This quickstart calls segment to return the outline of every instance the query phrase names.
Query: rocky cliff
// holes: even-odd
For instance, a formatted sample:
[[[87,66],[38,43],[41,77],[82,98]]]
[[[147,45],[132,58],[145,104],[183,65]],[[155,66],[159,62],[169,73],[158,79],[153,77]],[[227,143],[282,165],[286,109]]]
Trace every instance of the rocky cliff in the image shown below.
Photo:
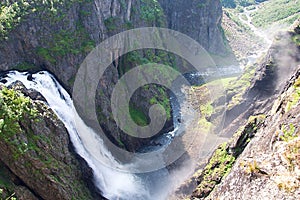
[[[249,88],[245,92],[241,102],[228,111],[229,113],[235,110],[234,115],[234,121],[229,121],[227,128],[223,130],[223,134],[229,136],[236,131],[232,139],[227,143],[222,144],[213,154],[205,168],[199,171],[191,181],[183,189],[191,185],[197,185],[190,199],[298,199],[300,194],[299,189],[299,133],[298,129],[299,121],[299,81],[300,77],[299,52],[299,37],[300,33],[299,28],[299,21],[295,23],[292,31],[281,33],[275,38],[277,39],[265,57],[261,61]]]
[[[40,94],[32,90],[28,90],[23,86],[21,82],[17,82],[9,90],[1,84],[0,97],[1,106],[0,111],[0,124],[1,128],[0,133],[0,187],[1,191],[0,195],[0,199],[9,199],[14,196],[20,199],[28,200],[41,199],[86,199],[101,198],[100,192],[95,187],[93,183],[93,172],[87,165],[87,163],[75,153],[67,131],[63,124],[54,113],[44,102],[39,100],[45,100]],[[26,96],[33,98],[38,100],[33,100]]]
[[[48,70],[57,76],[62,83],[70,89],[72,86],[72,81],[78,67],[92,48],[111,35],[121,31],[137,27],[152,26],[165,26],[179,31],[185,33],[202,44],[207,49],[214,53],[224,53],[224,49],[220,29],[220,21],[222,14],[221,6],[219,0],[194,0],[187,3],[180,1],[172,2],[164,0],[159,1],[153,0],[91,0],[81,1],[77,0],[67,1],[63,0],[41,3],[38,1],[15,1],[6,2],[1,3],[2,7],[1,14],[6,16],[1,21],[1,30],[0,65],[2,70],[6,70],[14,68],[27,68],[36,67]]]
[[[189,36],[199,42],[204,48],[212,53],[217,54],[223,55],[226,51],[224,44],[224,39],[222,33],[221,25],[222,11],[222,6],[219,0],[192,0],[188,1],[172,0],[159,0],[167,18],[167,27],[171,29],[176,30],[185,34]]]

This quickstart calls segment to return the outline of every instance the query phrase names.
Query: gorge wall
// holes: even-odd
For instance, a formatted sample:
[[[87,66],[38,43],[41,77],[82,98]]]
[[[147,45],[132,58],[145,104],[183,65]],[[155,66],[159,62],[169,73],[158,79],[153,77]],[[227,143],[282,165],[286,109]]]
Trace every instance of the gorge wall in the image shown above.
[[[51,3],[39,3],[39,1],[31,1],[31,3],[16,3],[16,7],[10,17],[1,21],[1,26],[5,26],[1,30],[0,65],[0,70],[16,69],[20,69],[36,67],[48,70],[57,76],[62,83],[70,90],[76,71],[86,55],[96,45],[111,35],[129,29],[138,27],[155,26],[167,27],[184,33],[196,40],[208,50],[216,54],[220,54],[224,53],[224,49],[220,27],[222,12],[219,0],[194,0],[189,2],[160,0],[159,2],[155,0],[89,0],[83,1],[75,0],[69,1],[62,0]],[[5,27],[7,23],[11,23],[9,27]],[[18,21],[13,18],[20,18]],[[6,3],[2,3],[5,8]]]
[[[220,0],[194,0],[187,3],[182,1],[152,0],[75,0],[69,1],[63,0],[42,2],[38,1],[17,1],[1,2],[3,16],[0,21],[1,25],[0,33],[1,37],[0,54],[0,71],[13,69],[24,70],[46,70],[54,74],[66,89],[71,92],[77,70],[87,54],[98,44],[110,36],[128,29],[151,26],[166,27],[182,32],[196,40],[213,54],[225,54],[225,49],[220,28],[222,12]],[[130,53],[116,60],[106,72],[97,93],[97,109],[98,119],[110,138],[115,144],[134,152],[150,140],[138,140],[123,133],[116,125],[111,116],[110,99],[112,91],[120,76],[135,66],[149,62],[157,62],[175,66],[177,61],[174,56],[159,51],[147,50]],[[132,116],[142,125],[149,123],[148,110],[153,103],[161,103],[167,112],[168,117],[167,122],[162,132],[166,132],[172,129],[173,124],[169,99],[166,89],[155,86],[145,89],[141,89],[131,101]],[[115,56],[118,56],[118,52],[114,52]]]

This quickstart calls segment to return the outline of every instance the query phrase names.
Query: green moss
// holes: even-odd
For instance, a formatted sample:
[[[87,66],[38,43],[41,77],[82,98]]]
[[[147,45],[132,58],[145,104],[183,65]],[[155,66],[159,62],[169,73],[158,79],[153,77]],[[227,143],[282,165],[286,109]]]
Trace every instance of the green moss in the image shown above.
[[[133,106],[130,106],[130,110],[129,108],[130,114],[133,120],[137,125],[142,126],[147,126],[149,122],[149,119],[148,121],[147,114],[146,116],[144,112],[143,114],[143,111]]]
[[[159,63],[164,64],[170,66],[177,67],[171,61],[171,56],[164,51],[158,50],[146,49],[143,51],[133,51],[123,56],[120,64],[119,71],[120,76],[121,76],[136,66],[143,65],[149,63]],[[158,104],[162,105],[166,113],[167,120],[171,120],[172,111],[167,90],[163,87],[158,85],[152,85],[153,96],[149,99],[145,99],[145,101],[149,101],[150,105]],[[149,74],[153,75],[155,79],[159,82],[163,79],[168,80],[172,80],[172,76],[166,68],[161,68],[157,70],[150,66],[146,68],[145,74]],[[137,114],[133,115],[143,117],[139,120],[135,119],[135,121],[140,121],[139,124],[144,125],[150,123],[144,120],[147,118],[148,113],[138,114],[138,112],[133,112]],[[151,86],[147,85],[141,88],[146,91]],[[144,79],[143,74],[139,74],[142,76],[137,78]],[[134,110],[141,110],[143,109],[136,108]],[[132,105],[132,108],[136,106]]]
[[[125,145],[119,137],[117,140],[119,146],[125,148]]]
[[[208,103],[204,105],[200,105],[200,110],[202,115],[207,116],[211,116],[213,113],[214,109],[212,105],[211,106],[211,102]]]
[[[207,165],[204,169],[202,173],[202,177],[200,179],[200,183],[196,189],[196,196],[202,198],[200,197],[204,197],[208,196],[211,191],[212,191],[216,184],[220,183],[221,179],[228,174],[233,165],[235,161],[235,157],[234,157],[228,153],[227,148],[228,150],[227,143],[223,143],[223,144],[219,146],[212,156]]]
[[[26,71],[34,69],[38,69],[36,68],[38,67],[33,64],[25,62],[21,62],[23,63],[20,63],[13,67],[13,69],[15,69],[21,71]]]
[[[38,47],[36,51],[39,56],[40,56],[47,61],[53,64],[57,63],[56,62],[56,59],[52,56],[50,51],[49,50],[49,49],[41,47]]]
[[[229,9],[225,9],[224,13],[238,26],[241,30],[241,31],[248,32],[251,30],[250,27],[246,26],[240,19],[238,16],[237,10]]]
[[[198,184],[199,184],[194,193],[193,196],[200,198],[207,197],[217,184],[219,184],[224,177],[229,173],[233,165],[238,157],[243,151],[260,126],[264,121],[266,116],[262,115],[252,116],[248,119],[246,126],[240,128],[240,130],[236,132],[231,140],[227,144],[226,142],[220,145],[211,157],[208,163],[202,172],[201,171],[198,180]],[[234,144],[234,147],[231,146]]]
[[[298,46],[300,46],[300,34],[298,34],[294,36],[293,35],[292,39],[294,43]]]
[[[241,76],[237,79],[229,82],[228,85],[227,89],[226,87],[227,97],[229,97],[229,99],[227,101],[229,102],[228,107],[228,109],[230,109],[236,105],[237,105],[243,100],[243,96],[245,92],[250,85],[253,78],[256,70],[255,67],[257,66],[253,65],[252,66],[248,66],[242,76]]]
[[[294,125],[293,124],[289,124],[289,126],[283,125],[281,128],[281,132],[282,130],[283,135],[280,136],[280,139],[287,142],[291,140],[292,140],[297,137],[296,132],[295,134],[296,129]]]
[[[24,120],[26,116],[32,119],[36,116],[37,111],[33,108],[31,106],[29,98],[25,97],[21,94],[11,89],[8,89],[4,86],[0,92],[0,137],[6,139],[4,140],[9,140],[13,136],[19,131],[20,131],[20,126],[19,124],[20,120]]]
[[[285,112],[286,112],[290,111],[293,107],[297,106],[298,103],[300,99],[300,78],[298,78],[295,82],[293,86],[294,91],[290,95],[287,103],[285,108]]]
[[[21,20],[22,16],[26,14],[27,8],[29,7],[28,3],[22,2],[16,2],[2,1],[0,4],[0,40],[3,39],[7,39],[8,34]]]
[[[93,49],[95,45],[94,41],[91,40],[86,30],[83,26],[82,24],[78,23],[76,27],[76,30],[64,30],[66,29],[61,30],[57,33],[55,33],[51,39],[45,39],[46,41],[47,47],[38,47],[36,50],[37,54],[52,64],[56,64],[56,60],[61,59],[61,57],[64,57],[69,54],[77,55],[78,54],[83,53],[85,54],[89,52]]]
[[[141,19],[145,20],[147,22],[152,25],[156,24],[158,26],[163,26],[164,24],[164,15],[163,10],[157,0],[141,0],[141,7],[140,9]]]
[[[111,17],[107,18],[105,21],[104,19],[104,23],[106,27],[108,30],[109,31],[113,31],[118,29],[117,22],[119,19],[115,17]]]

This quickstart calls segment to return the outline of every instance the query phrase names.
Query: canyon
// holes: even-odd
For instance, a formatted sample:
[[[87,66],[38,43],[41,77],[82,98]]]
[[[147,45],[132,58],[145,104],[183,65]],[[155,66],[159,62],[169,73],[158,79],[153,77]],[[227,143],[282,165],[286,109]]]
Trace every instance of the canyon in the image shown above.
[[[291,28],[277,33],[273,39],[259,29],[256,18],[264,3],[246,6],[239,12],[224,7],[224,1],[214,0],[191,0],[187,2],[176,0],[79,0],[20,1],[2,1],[0,16],[0,117],[0,199],[184,199],[248,199],[254,197],[272,199],[297,199],[299,195],[299,133],[298,129],[299,81],[299,48],[300,22],[296,20]],[[85,95],[73,96],[77,81],[76,76],[93,50],[118,33],[144,27],[155,27],[168,28],[184,34],[201,45],[214,66],[200,72],[186,60],[178,55],[161,49],[141,49],[122,54],[123,49],[118,48],[111,50],[108,59],[111,63],[99,79],[94,102],[97,120],[105,135],[100,135],[93,126],[94,122],[82,114],[86,111],[77,108],[73,98],[85,102]],[[165,111],[167,121],[158,133],[148,138],[140,138],[128,134],[117,124],[113,111],[124,109],[111,103],[115,88],[127,73],[148,63],[166,65],[180,72],[187,72],[183,75],[188,81],[188,86],[172,83],[177,88],[176,92],[158,84],[146,84],[135,91],[129,101],[129,115],[138,126],[144,127],[151,123],[151,108],[158,103]],[[161,168],[138,173],[134,171],[139,164],[147,166],[139,158],[116,153],[107,141],[117,148],[135,155],[159,152],[175,146],[173,154],[184,149],[184,153],[176,161]],[[165,156],[150,157],[149,162],[168,162],[172,154]],[[162,69],[155,78],[169,80],[173,75]],[[139,78],[147,80],[147,74],[141,73]],[[297,13],[286,18],[293,20]],[[159,43],[163,36],[158,34]],[[187,99],[177,99],[181,95]]]

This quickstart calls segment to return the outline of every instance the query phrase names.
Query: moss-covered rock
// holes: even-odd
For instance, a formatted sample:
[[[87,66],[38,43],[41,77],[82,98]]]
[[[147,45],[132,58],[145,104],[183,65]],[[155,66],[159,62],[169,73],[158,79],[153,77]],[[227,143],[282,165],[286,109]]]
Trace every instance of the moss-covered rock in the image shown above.
[[[204,169],[199,172],[196,180],[198,185],[192,195],[192,198],[204,198],[208,196],[213,190],[230,171],[236,159],[243,151],[247,145],[254,136],[258,129],[262,124],[264,122],[265,116],[262,115],[258,116],[254,116],[250,117],[248,123],[237,132],[235,134],[232,139],[228,142],[221,144],[213,154]]]
[[[1,161],[22,184],[27,190],[34,191],[34,197],[45,199],[93,199],[93,195],[97,195],[92,182],[92,172],[84,161],[77,156],[69,138],[68,133],[63,124],[46,104],[40,101],[33,101],[28,97],[26,97],[21,93],[12,89],[8,89],[3,86],[0,92],[0,119],[1,123],[0,140],[0,147]],[[13,183],[11,189],[20,190]],[[21,195],[19,191],[16,196],[23,200]],[[15,88],[22,88],[22,85],[18,84]]]

